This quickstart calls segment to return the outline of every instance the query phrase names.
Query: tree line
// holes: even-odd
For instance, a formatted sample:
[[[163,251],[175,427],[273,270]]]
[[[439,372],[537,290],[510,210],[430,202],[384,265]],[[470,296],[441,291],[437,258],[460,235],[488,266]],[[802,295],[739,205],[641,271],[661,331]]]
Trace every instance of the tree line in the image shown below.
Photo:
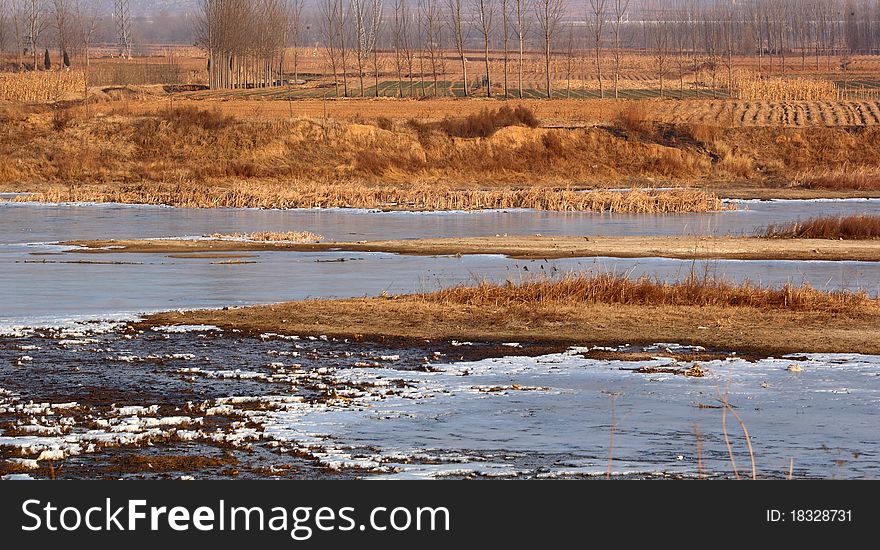
[[[73,56],[83,59],[86,66],[89,62],[89,49],[93,44],[102,15],[100,2],[93,0],[0,0],[0,52],[11,52],[17,68],[35,70],[53,68],[53,57],[49,52],[55,53],[55,64],[60,67],[70,67]]]
[[[552,96],[558,83],[575,72],[592,75],[602,96],[618,96],[625,57],[635,52],[649,60],[650,70],[664,91],[676,77],[683,88],[684,75],[700,71],[710,74],[713,83],[731,80],[736,56],[756,56],[760,72],[783,75],[795,69],[831,72],[848,70],[853,54],[880,54],[880,0],[198,0],[192,39],[208,53],[208,81],[212,88],[269,87],[301,82],[300,65],[306,47],[320,54],[332,74],[333,92],[340,96],[378,94],[381,79],[391,80],[398,95],[436,94],[442,80],[454,79],[462,94],[495,93],[518,96],[531,84]],[[82,55],[93,41],[102,13],[100,0],[0,0],[0,50],[13,52],[19,67],[46,68],[49,49],[56,50],[62,67],[72,54]]]
[[[371,83],[371,93],[379,96],[382,77],[394,79],[397,95],[436,94],[441,80],[454,71],[464,95],[502,90],[505,95],[523,95],[526,68],[541,60],[543,93],[550,96],[562,70],[570,74],[577,63],[597,81],[602,96],[618,96],[624,55],[632,53],[648,56],[663,89],[676,73],[682,86],[684,74],[701,70],[709,72],[713,81],[731,80],[735,56],[757,56],[760,71],[785,75],[794,68],[830,71],[847,70],[851,54],[880,54],[880,0],[580,0],[263,0],[251,3],[234,0],[203,0],[198,39],[211,58],[211,87],[273,86],[291,82],[285,74],[284,51],[292,46],[293,81],[299,81],[299,54],[304,45],[322,52],[332,74],[334,93],[339,96],[363,96]]]

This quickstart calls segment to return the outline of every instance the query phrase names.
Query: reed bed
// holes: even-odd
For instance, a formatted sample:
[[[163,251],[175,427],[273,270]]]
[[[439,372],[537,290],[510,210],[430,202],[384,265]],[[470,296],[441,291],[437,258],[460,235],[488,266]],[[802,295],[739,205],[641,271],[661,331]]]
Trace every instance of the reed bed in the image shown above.
[[[41,71],[13,72],[0,73],[0,100],[7,101],[34,102],[53,102],[75,93],[83,93],[86,87],[84,71],[74,70],[65,70],[63,71]]]
[[[863,167],[846,170],[839,170],[816,174],[799,174],[795,179],[794,186],[810,189],[839,190],[876,191],[880,190],[880,171]]]
[[[53,203],[88,202],[139,204],[156,204],[186,208],[262,208],[266,209],[323,208],[339,208],[435,211],[517,209],[531,209],[551,211],[583,211],[617,213],[663,214],[736,210],[737,204],[725,202],[716,195],[698,189],[617,191],[605,190],[576,191],[547,188],[476,190],[446,189],[438,186],[425,184],[406,187],[375,187],[358,184],[264,183],[245,182],[226,187],[210,187],[190,182],[180,184],[144,183],[113,186],[56,186],[36,195],[28,195],[27,200]]]
[[[499,284],[484,282],[475,287],[460,286],[417,296],[423,301],[448,305],[460,305],[503,308],[522,306],[601,304],[647,306],[743,307],[765,309],[828,312],[850,312],[869,305],[876,305],[877,301],[863,292],[835,291],[820,291],[806,284],[799,286],[788,284],[780,288],[760,286],[747,282],[737,284],[715,277],[692,273],[686,280],[669,283],[646,277],[633,279],[617,274],[569,274],[557,279],[537,277],[518,283]]]
[[[211,238],[217,240],[242,240],[258,242],[308,243],[316,243],[324,240],[324,237],[310,232],[258,232],[254,233],[244,234],[239,233],[233,234],[212,234]]]
[[[798,221],[787,224],[773,225],[768,226],[763,235],[768,238],[855,240],[867,240],[880,239],[880,216],[872,215],[852,215],[854,216],[813,218],[805,221]]]

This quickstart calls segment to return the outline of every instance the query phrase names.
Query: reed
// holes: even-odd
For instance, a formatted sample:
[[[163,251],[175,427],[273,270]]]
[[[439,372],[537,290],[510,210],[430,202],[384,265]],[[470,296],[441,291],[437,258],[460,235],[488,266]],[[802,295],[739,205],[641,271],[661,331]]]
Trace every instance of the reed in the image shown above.
[[[763,235],[768,238],[853,240],[867,240],[880,239],[880,216],[872,215],[852,215],[854,216],[813,218],[805,221],[799,221],[786,224],[770,225],[764,230]]]
[[[693,273],[684,280],[669,283],[647,277],[633,279],[617,274],[573,274],[556,279],[537,277],[518,283],[497,284],[486,282],[470,287],[464,286],[444,289],[435,293],[419,295],[422,300],[447,305],[461,305],[504,308],[521,306],[599,304],[655,306],[738,307],[797,311],[850,312],[878,301],[863,292],[837,291],[820,291],[806,284],[799,286],[788,284],[781,287],[758,286],[748,282],[737,284],[715,277]]]
[[[880,171],[872,168],[862,167],[856,167],[845,170],[837,170],[814,174],[807,173],[798,175],[795,179],[794,186],[810,189],[837,190],[846,191],[880,191]]]
[[[356,183],[318,184],[306,182],[242,182],[223,187],[206,186],[198,182],[189,181],[175,184],[149,183],[111,185],[56,185],[39,194],[27,196],[27,200],[54,203],[93,202],[137,204],[156,204],[187,208],[265,208],[269,209],[322,208],[343,208],[430,211],[529,209],[552,211],[579,211],[658,214],[690,212],[710,212],[737,209],[736,203],[727,203],[714,194],[695,189],[614,191],[606,190],[577,191],[549,188],[478,190],[455,189],[429,184],[414,185],[407,187],[374,187]]]

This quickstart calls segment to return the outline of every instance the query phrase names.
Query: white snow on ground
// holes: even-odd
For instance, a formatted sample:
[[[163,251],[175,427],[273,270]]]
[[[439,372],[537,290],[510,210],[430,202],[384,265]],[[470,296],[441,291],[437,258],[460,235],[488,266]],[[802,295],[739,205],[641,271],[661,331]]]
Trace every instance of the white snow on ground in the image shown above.
[[[158,332],[173,333],[181,334],[179,333],[202,332],[208,332],[221,331],[221,329],[212,325],[177,325],[175,326],[165,326],[155,327],[153,330]]]
[[[586,348],[573,348],[565,352],[534,357],[511,356],[456,363],[431,362],[431,372],[393,369],[398,356],[376,354],[365,367],[280,365],[267,370],[175,368],[173,372],[183,376],[267,384],[265,395],[238,395],[191,404],[175,413],[151,403],[121,403],[104,410],[89,410],[76,403],[27,403],[0,389],[0,413],[10,413],[19,419],[8,433],[0,433],[0,445],[15,462],[13,471],[30,471],[44,462],[56,462],[109,447],[149,444],[155,440],[216,442],[246,448],[260,443],[281,453],[294,452],[332,470],[361,472],[384,477],[431,478],[454,476],[514,477],[526,474],[541,477],[602,476],[608,467],[612,398],[615,405],[615,439],[612,470],[620,475],[696,475],[696,425],[700,428],[704,470],[715,473],[729,473],[729,464],[721,433],[720,391],[729,391],[729,400],[749,428],[761,476],[784,476],[792,457],[800,474],[822,477],[880,477],[880,449],[875,435],[880,415],[880,357],[847,354],[770,358],[752,363],[734,356],[699,364],[707,376],[698,379],[657,371],[635,372],[644,366],[682,371],[694,365],[683,355],[636,362],[586,359]],[[731,419],[730,432],[741,465],[748,461],[741,432]],[[234,419],[224,431],[209,428],[205,418],[225,417]],[[667,343],[650,346],[646,351],[697,351],[701,350]],[[288,393],[302,387],[327,393],[318,400]]]

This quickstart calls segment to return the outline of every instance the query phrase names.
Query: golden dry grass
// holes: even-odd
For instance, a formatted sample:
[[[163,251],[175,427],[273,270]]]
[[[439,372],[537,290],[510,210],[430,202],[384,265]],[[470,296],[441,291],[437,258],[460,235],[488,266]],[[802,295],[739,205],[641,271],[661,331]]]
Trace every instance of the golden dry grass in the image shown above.
[[[158,204],[187,208],[345,208],[432,211],[509,209],[533,209],[555,211],[578,211],[638,213],[710,212],[737,208],[712,194],[696,189],[611,191],[600,190],[579,192],[541,187],[528,189],[462,190],[439,187],[434,185],[414,185],[407,187],[376,187],[349,183],[317,185],[312,183],[294,182],[256,184],[251,182],[233,184],[229,187],[205,187],[196,181],[183,184],[137,184],[114,186],[75,186],[53,187],[36,195],[18,197],[19,201],[37,201],[54,203],[77,202],[103,202],[141,204]]]
[[[765,230],[764,235],[769,238],[804,239],[864,240],[871,240],[880,239],[880,216],[872,215],[852,215],[854,216],[814,218],[808,220],[779,225],[771,225]]]
[[[584,275],[570,274],[558,279],[539,277],[531,278],[519,283],[498,284],[485,282],[475,287],[463,286],[441,290],[432,294],[420,295],[418,299],[450,305],[505,307],[556,304],[609,304],[655,306],[738,307],[764,309],[783,309],[799,311],[855,312],[865,307],[876,307],[877,301],[866,294],[846,291],[819,291],[808,285],[798,286],[787,284],[780,288],[754,285],[748,282],[736,284],[710,276],[701,276],[693,273],[683,281],[668,283],[645,277],[633,280],[623,275],[613,274]]]
[[[876,191],[880,190],[880,168],[866,166],[848,169],[838,169],[826,172],[798,174],[793,183],[794,187],[818,190],[835,190]]]

